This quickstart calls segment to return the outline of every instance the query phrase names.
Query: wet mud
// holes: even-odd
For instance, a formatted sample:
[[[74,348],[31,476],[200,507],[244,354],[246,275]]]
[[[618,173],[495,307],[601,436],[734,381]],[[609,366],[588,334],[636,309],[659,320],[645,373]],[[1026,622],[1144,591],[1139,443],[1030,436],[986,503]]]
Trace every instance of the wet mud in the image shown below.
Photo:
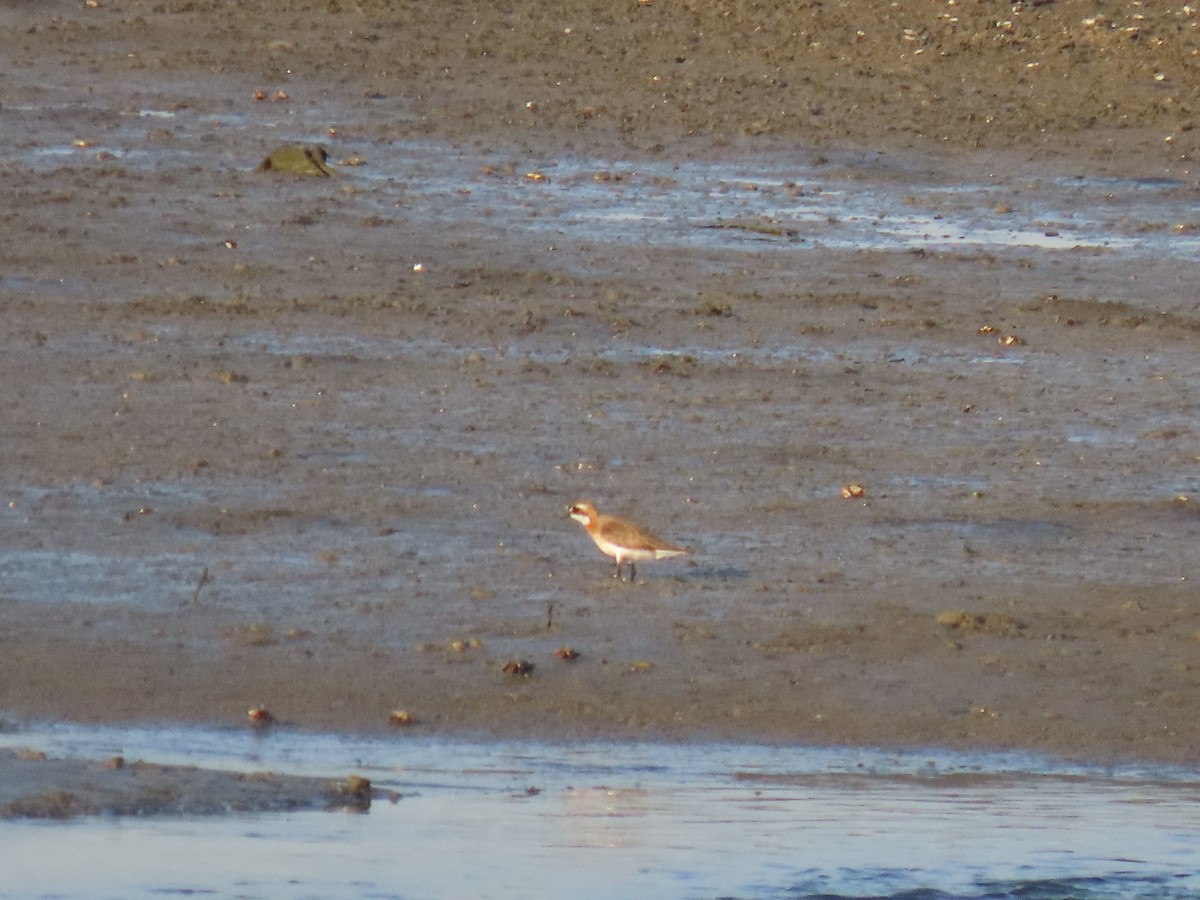
[[[278,812],[316,809],[366,811],[371,803],[371,785],[359,776],[350,776],[343,782],[267,772],[234,772],[125,760],[120,755],[101,760],[49,758],[42,751],[0,751],[0,820],[34,819],[65,820],[83,816],[194,816],[241,812]]]
[[[9,4],[1,13],[13,62],[0,81],[3,346],[0,451],[0,708],[13,717],[232,723],[257,707],[305,729],[387,730],[393,710],[411,713],[411,733],[1035,748],[1074,758],[1193,761],[1200,742],[1200,613],[1193,584],[1197,542],[1196,183],[1192,175],[1195,20],[1185,8],[1020,3],[1000,21],[982,8],[901,2],[861,23],[846,6],[522,3],[484,10],[454,4]],[[637,584],[621,584],[566,510],[582,497],[692,548],[690,558],[639,564]],[[255,171],[273,147],[324,145],[333,179]]]

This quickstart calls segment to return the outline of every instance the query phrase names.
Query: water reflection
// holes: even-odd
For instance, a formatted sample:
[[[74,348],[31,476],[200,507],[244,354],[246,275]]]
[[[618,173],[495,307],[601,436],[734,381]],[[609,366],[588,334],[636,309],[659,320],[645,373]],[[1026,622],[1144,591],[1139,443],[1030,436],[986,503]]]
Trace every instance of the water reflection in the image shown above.
[[[127,896],[196,893],[252,897],[359,896],[440,898],[565,896],[746,897],[1200,897],[1195,847],[1200,845],[1200,772],[1155,768],[1095,770],[1030,757],[719,745],[530,745],[360,738],[281,732],[259,739],[238,731],[142,730],[52,728],[0,735],[0,746],[38,745],[58,755],[111,753],[218,767],[342,775],[352,768],[402,796],[394,803],[378,799],[367,816],[326,813],[229,816],[215,819],[85,820],[64,824],[0,824],[8,895]]]

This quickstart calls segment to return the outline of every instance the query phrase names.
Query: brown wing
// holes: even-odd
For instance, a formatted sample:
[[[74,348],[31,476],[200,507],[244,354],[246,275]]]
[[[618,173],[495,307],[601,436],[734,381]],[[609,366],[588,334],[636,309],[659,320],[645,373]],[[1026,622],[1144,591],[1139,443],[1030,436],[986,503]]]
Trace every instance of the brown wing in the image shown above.
[[[601,516],[598,529],[601,536],[609,542],[626,548],[650,551],[661,549],[668,550],[674,550],[681,549],[662,540],[630,523],[616,517]]]

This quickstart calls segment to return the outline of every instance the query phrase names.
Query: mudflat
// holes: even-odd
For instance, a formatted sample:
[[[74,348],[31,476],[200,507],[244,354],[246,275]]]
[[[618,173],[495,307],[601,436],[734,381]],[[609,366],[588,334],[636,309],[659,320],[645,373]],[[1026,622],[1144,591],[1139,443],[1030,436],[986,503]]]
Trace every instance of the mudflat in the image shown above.
[[[1147,189],[1183,203],[1196,196],[1199,34],[1191,6],[1069,2],[852,4],[517,1],[509,4],[101,2],[8,3],[0,14],[6,70],[0,75],[1,258],[0,711],[11,718],[239,723],[253,706],[306,729],[385,730],[395,709],[412,715],[405,733],[1026,748],[1077,758],[1196,762],[1200,736],[1200,607],[1195,588],[1198,483],[1196,254],[1052,244],[1061,228],[1104,205],[1129,240],[1192,241],[1200,222],[1120,205]],[[888,187],[877,217],[920,210],[932,227],[961,212],[956,186],[987,184],[996,229],[1026,220],[1047,246],[830,242],[837,216],[799,224],[760,210]],[[622,583],[566,510],[582,498],[694,550],[688,558],[639,565],[637,583]],[[276,147],[322,145],[329,160],[311,177],[258,169]],[[737,197],[738,217],[681,208],[680,190],[708,177],[712,198]],[[616,211],[588,231],[570,223],[605,190]],[[1034,210],[1045,188],[1071,182],[1051,224]],[[621,222],[624,202],[664,209],[660,226]]]

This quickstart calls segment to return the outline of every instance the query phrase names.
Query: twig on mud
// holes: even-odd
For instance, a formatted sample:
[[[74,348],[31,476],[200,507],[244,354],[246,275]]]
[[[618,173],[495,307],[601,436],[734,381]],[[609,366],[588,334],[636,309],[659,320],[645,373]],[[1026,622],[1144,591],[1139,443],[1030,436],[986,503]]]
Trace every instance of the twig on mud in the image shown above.
[[[212,580],[209,574],[209,570],[205,566],[197,584],[191,600],[191,604],[195,604],[199,601],[199,596],[204,586]]]
[[[797,230],[783,226],[775,222],[765,221],[732,220],[734,221],[719,221],[715,223],[698,225],[702,229],[742,230],[751,233],[777,237],[795,238],[799,235]]]

